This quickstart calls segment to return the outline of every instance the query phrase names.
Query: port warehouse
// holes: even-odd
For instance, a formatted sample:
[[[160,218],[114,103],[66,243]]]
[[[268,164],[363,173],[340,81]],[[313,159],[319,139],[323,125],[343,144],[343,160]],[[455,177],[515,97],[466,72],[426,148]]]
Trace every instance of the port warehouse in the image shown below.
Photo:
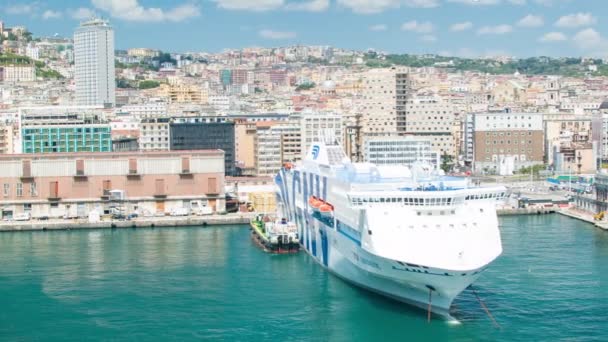
[[[225,212],[224,169],[224,152],[220,150],[196,150],[192,151],[97,153],[69,153],[6,155],[0,156],[0,214],[4,220],[11,219],[16,215],[29,213],[32,218],[87,217],[90,212],[95,211],[101,215],[110,213],[111,209],[118,207],[128,213],[135,212],[141,215],[160,215],[169,213],[175,209],[187,207],[194,202],[202,203],[218,213]]]

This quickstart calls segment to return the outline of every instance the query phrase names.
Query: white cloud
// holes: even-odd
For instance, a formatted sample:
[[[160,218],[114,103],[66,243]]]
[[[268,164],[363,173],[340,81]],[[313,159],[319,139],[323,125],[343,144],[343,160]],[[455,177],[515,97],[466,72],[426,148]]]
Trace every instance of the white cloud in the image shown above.
[[[525,0],[508,0],[508,2],[514,5],[517,5],[522,6],[527,4],[527,1]]]
[[[85,20],[90,18],[94,16],[95,15],[94,11],[88,8],[84,8],[83,7],[76,9],[72,10],[68,10],[69,15],[74,19],[79,20]]]
[[[432,23],[427,21],[428,22],[420,22],[420,23],[415,20],[414,20],[402,24],[401,29],[401,30],[406,31],[408,31],[420,33],[430,33],[434,31],[434,27]]]
[[[510,33],[514,30],[513,29],[511,25],[502,24],[504,25],[490,26],[485,26],[481,28],[477,31],[477,34],[481,35],[492,34],[498,35]]]
[[[520,27],[534,28],[538,27],[542,27],[544,24],[544,20],[542,16],[537,16],[530,14],[529,14],[518,21],[516,25]]]
[[[590,13],[575,13],[577,14],[572,14],[560,17],[554,25],[558,27],[569,28],[574,28],[594,25],[598,20]]]
[[[228,10],[234,10],[260,12],[276,10],[282,9],[290,11],[322,12],[328,9],[330,5],[330,0],[211,0],[217,4],[217,7]]]
[[[277,31],[266,29],[259,31],[259,35],[263,38],[268,39],[278,40],[285,39],[292,39],[296,37],[297,36],[295,32],[283,31]]]
[[[399,8],[401,1],[399,0],[337,0],[337,4],[347,8],[351,10],[356,13],[363,14],[370,14],[379,13],[392,8]]]
[[[337,4],[349,9],[358,14],[369,14],[380,13],[390,9],[398,8],[402,6],[414,8],[434,8],[440,6],[440,0],[336,0]]]
[[[539,5],[550,7],[559,3],[564,3],[572,1],[573,0],[534,0],[535,3]]]
[[[409,7],[418,8],[434,8],[439,6],[439,1],[437,0],[404,0],[404,5]]]
[[[285,8],[287,10],[299,11],[316,12],[321,12],[327,10],[329,7],[330,0],[310,0],[312,1],[298,2],[293,2],[286,5]]]
[[[603,38],[598,32],[591,28],[589,28],[578,32],[572,39],[577,46],[582,49],[593,49],[597,48],[605,43]]]
[[[200,16],[200,10],[198,6],[193,4],[182,4],[170,9],[166,10],[154,7],[144,7],[139,4],[138,0],[92,0],[92,4],[99,9],[108,12],[112,17],[128,21],[151,22],[160,22],[164,21],[179,22],[194,17]]]
[[[568,38],[563,33],[559,32],[549,32],[542,36],[539,40],[541,42],[553,42],[566,41]]]
[[[458,23],[454,24],[450,26],[450,31],[455,32],[459,32],[468,30],[472,28],[473,26],[472,22],[468,21],[460,23]]]
[[[233,10],[238,10],[255,11],[259,12],[272,10],[280,8],[285,4],[285,0],[214,0],[217,4],[217,6],[224,9]]]
[[[60,18],[62,17],[62,13],[58,11],[48,10],[47,10],[42,14],[42,18],[46,20],[47,19],[55,19]]]
[[[388,28],[388,26],[384,24],[376,24],[378,25],[373,25],[369,27],[369,30],[372,31],[386,31]]]
[[[420,37],[420,39],[421,41],[430,43],[435,42],[437,41],[437,37],[434,35],[430,35],[430,34],[428,35],[424,35]]]
[[[500,4],[502,0],[448,0],[448,2],[457,3],[474,6],[496,5]]]
[[[6,13],[16,15],[24,15],[31,14],[35,11],[36,7],[34,3],[30,4],[17,4],[11,5],[5,8]]]

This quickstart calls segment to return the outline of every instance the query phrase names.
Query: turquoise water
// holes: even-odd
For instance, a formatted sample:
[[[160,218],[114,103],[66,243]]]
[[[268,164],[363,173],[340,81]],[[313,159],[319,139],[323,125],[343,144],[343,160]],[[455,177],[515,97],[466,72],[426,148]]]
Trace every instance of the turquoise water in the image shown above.
[[[540,341],[566,340],[579,341],[608,341],[608,234],[584,223],[557,215],[501,218],[504,254],[476,283],[477,291],[501,326],[496,329],[469,290],[456,299],[454,315],[462,321],[458,326],[436,318],[430,324],[426,322],[426,313],[360,290],[330,275],[303,254],[292,256],[272,256],[259,251],[249,239],[249,231],[243,227],[0,233],[0,340],[197,340],[202,339],[240,341],[414,341]]]

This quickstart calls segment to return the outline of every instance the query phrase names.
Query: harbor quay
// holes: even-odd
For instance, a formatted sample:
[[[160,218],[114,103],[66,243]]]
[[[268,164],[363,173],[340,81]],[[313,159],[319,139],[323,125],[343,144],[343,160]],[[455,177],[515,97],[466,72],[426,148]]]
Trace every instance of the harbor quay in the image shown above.
[[[255,213],[232,213],[221,215],[193,216],[173,217],[169,216],[163,217],[140,217],[129,220],[107,220],[96,222],[90,222],[84,219],[53,219],[46,221],[27,221],[21,222],[17,221],[5,222],[0,222],[0,232],[29,231],[73,230],[82,229],[105,229],[138,228],[187,227],[200,227],[230,225],[243,225],[248,223],[255,215]]]

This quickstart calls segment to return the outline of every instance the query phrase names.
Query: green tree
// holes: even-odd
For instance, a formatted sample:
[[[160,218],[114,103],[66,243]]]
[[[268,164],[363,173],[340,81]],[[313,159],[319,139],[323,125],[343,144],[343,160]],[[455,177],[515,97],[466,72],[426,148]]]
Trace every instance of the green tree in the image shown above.
[[[454,158],[452,155],[448,155],[448,154],[444,152],[444,153],[441,157],[441,164],[440,168],[446,173],[450,172],[454,166]]]
[[[139,82],[139,89],[149,89],[156,88],[160,86],[160,82],[151,80],[146,80]]]
[[[306,83],[300,84],[300,85],[296,87],[295,91],[309,90],[315,87],[317,85],[313,82],[311,83]]]

